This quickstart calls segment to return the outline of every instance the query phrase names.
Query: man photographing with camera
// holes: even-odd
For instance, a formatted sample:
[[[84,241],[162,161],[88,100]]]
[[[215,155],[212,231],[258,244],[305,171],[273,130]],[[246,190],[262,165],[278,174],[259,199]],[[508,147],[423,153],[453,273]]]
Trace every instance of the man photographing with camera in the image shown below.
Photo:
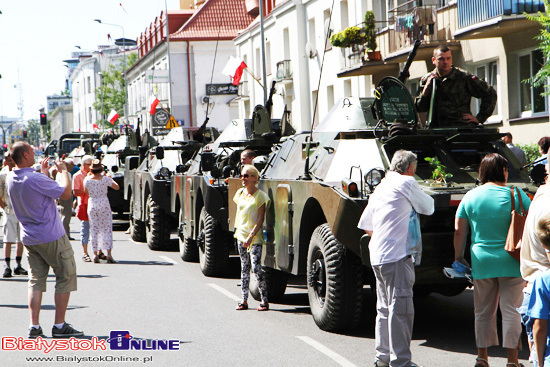
[[[17,168],[9,173],[7,179],[7,186],[15,214],[20,222],[22,230],[22,241],[26,249],[27,259],[30,267],[29,284],[29,292],[30,328],[28,338],[34,338],[44,335],[39,323],[39,317],[42,300],[42,295],[46,290],[46,284],[50,266],[54,271],[56,278],[55,309],[55,321],[52,330],[52,337],[67,337],[84,335],[81,331],[75,330],[72,326],[65,322],[65,316],[71,291],[75,291],[77,287],[76,265],[73,251],[58,213],[55,200],[71,198],[71,186],[66,164],[62,161],[55,161],[61,184],[47,177],[49,158],[44,159],[41,163],[41,173],[36,172],[32,167],[34,163],[34,151],[28,143],[19,141],[11,147],[11,154]]]

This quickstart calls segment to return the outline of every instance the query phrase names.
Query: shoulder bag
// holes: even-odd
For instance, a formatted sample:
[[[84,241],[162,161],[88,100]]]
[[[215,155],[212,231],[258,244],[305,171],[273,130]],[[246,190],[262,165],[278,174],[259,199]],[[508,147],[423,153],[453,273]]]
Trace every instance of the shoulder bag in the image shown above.
[[[517,193],[521,211],[519,214],[515,209],[514,186],[511,186],[511,205],[512,209],[511,214],[511,221],[505,245],[505,249],[512,257],[518,261],[520,261],[521,241],[527,213],[524,209],[520,192]]]

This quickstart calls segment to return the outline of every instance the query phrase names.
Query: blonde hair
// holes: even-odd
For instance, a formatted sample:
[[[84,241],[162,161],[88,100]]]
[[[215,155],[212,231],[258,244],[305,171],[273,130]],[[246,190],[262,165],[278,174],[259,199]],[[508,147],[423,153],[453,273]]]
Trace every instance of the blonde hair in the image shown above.
[[[539,238],[541,242],[541,243],[545,249],[550,250],[550,214],[542,217],[538,222],[536,226],[536,234]]]
[[[252,165],[245,165],[242,167],[241,174],[243,171],[255,176],[255,178],[256,176],[259,180],[260,174],[256,167]]]

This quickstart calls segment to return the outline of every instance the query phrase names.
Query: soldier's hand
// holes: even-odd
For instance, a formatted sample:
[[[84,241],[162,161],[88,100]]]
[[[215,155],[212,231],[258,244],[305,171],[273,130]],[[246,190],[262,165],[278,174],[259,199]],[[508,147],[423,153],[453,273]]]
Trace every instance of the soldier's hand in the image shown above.
[[[426,81],[422,92],[423,96],[429,96],[432,90],[432,81],[438,76],[434,73],[431,73],[426,79]]]
[[[469,123],[473,123],[477,125],[481,125],[480,124],[476,117],[468,113],[464,113],[462,116],[462,117],[465,121]]]

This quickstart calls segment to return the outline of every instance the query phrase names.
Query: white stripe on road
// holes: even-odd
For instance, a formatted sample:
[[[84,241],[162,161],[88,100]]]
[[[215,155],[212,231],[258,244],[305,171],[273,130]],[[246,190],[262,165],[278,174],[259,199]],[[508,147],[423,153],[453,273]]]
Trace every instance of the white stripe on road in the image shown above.
[[[355,365],[346,359],[342,356],[309,337],[305,336],[295,336],[299,339],[308,344],[322,353],[326,355],[335,361],[341,366],[348,367],[356,367]]]
[[[174,265],[177,265],[177,262],[172,259],[168,257],[163,255],[159,255],[160,258],[163,259],[168,262]]]
[[[211,287],[230,298],[238,302],[243,300],[241,298],[233,294],[225,289],[224,288],[212,283],[208,283],[207,285]]]

